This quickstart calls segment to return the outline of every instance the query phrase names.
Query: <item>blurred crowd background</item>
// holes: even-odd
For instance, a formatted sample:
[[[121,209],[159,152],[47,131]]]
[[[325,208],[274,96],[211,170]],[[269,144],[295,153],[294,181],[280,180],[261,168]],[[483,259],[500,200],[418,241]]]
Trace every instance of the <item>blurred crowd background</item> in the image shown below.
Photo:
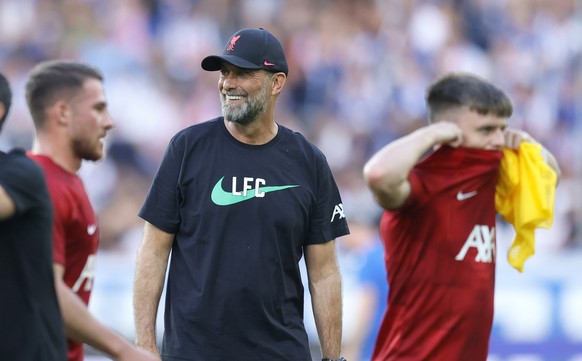
[[[338,240],[345,292],[345,322],[344,349],[350,361],[366,361],[370,334],[374,333],[386,291],[377,226],[380,211],[363,183],[362,168],[366,160],[384,144],[426,124],[425,89],[438,76],[449,71],[469,71],[490,79],[510,94],[516,108],[509,125],[526,130],[555,154],[562,169],[562,179],[557,191],[553,229],[537,233],[537,252],[522,275],[507,267],[504,252],[512,238],[512,229],[500,220],[498,228],[498,288],[491,361],[582,361],[582,282],[579,275],[582,270],[582,0],[0,0],[0,69],[13,84],[14,104],[0,139],[0,148],[31,147],[34,131],[23,97],[27,74],[38,61],[57,58],[83,60],[103,70],[110,112],[117,126],[107,138],[107,158],[99,163],[84,163],[81,173],[100,218],[101,243],[91,309],[104,321],[131,339],[133,332],[131,309],[131,286],[135,253],[141,239],[142,221],[136,216],[171,135],[183,128],[221,115],[216,73],[203,72],[199,65],[204,56],[220,53],[232,32],[245,27],[264,27],[277,36],[286,48],[290,72],[276,112],[276,121],[300,132],[321,148],[326,155],[339,185],[353,234]],[[310,339],[317,345],[308,303],[306,314]]]

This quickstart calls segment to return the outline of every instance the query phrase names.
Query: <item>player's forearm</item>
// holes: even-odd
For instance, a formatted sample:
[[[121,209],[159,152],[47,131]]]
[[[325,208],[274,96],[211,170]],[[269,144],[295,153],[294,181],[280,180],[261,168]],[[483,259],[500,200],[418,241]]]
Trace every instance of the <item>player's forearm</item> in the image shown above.
[[[404,137],[394,141],[388,144],[375,154],[364,166],[364,177],[370,189],[374,195],[377,201],[383,208],[390,209],[398,207],[405,201],[409,194],[410,190],[408,180],[408,176],[413,167],[426,152],[438,142],[426,126]]]
[[[411,170],[423,155],[434,146],[439,143],[432,133],[430,127],[424,127],[413,132],[406,136],[396,140],[388,144],[375,155],[365,164],[364,173],[366,179],[372,190],[394,189],[399,187],[406,181]]]
[[[370,186],[377,188],[383,188],[397,186],[406,180],[410,171],[418,161],[422,155],[434,145],[434,141],[427,133],[426,128],[422,128],[404,137],[390,143],[385,146],[373,156],[364,166],[364,175]]]
[[[317,329],[322,351],[323,357],[335,359],[340,358],[342,333],[342,309],[341,286],[341,279],[339,270],[309,284],[312,300],[312,305]]]
[[[156,319],[159,302],[163,288],[163,284],[167,265],[167,257],[160,257],[151,249],[142,245],[138,253],[134,282],[134,293],[133,304],[135,321],[136,339],[136,345],[153,352],[157,352],[156,339]]]
[[[66,331],[68,337],[78,342],[85,343],[102,352],[113,357],[117,356],[126,348],[132,345],[121,336],[108,328],[91,315],[85,304],[62,280],[55,280],[58,299]]]

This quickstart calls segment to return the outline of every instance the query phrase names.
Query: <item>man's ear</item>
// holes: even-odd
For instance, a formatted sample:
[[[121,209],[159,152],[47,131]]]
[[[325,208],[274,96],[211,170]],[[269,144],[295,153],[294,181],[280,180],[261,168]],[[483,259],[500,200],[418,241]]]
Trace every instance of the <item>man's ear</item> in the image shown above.
[[[272,79],[273,83],[272,84],[272,95],[278,95],[282,90],[286,81],[286,76],[284,73],[280,72],[273,75]]]
[[[66,125],[69,123],[69,119],[71,111],[69,104],[64,101],[58,101],[52,105],[49,112],[53,114],[49,114],[49,118],[56,118],[57,124],[62,125]]]

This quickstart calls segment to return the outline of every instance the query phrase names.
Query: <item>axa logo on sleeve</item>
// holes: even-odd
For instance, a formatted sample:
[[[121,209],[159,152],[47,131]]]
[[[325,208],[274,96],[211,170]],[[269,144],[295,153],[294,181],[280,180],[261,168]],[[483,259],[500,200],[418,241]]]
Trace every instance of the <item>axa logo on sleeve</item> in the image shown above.
[[[341,219],[345,218],[345,215],[342,202],[339,204],[335,205],[334,208],[330,222],[330,223],[334,221],[334,219]]]
[[[225,191],[222,186],[223,177],[218,180],[213,189],[211,195],[211,199],[214,204],[221,206],[226,206],[249,200],[255,198],[264,198],[266,193],[284,190],[290,188],[299,187],[299,185],[288,185],[266,186],[266,180],[261,178],[244,177],[239,181],[236,177],[232,177],[232,184],[231,191]]]
[[[478,262],[490,263],[495,261],[495,227],[490,227],[486,225],[475,225],[462,247],[459,253],[456,255],[455,260],[460,261],[464,260],[469,250],[472,248],[476,249],[477,253],[474,260]]]

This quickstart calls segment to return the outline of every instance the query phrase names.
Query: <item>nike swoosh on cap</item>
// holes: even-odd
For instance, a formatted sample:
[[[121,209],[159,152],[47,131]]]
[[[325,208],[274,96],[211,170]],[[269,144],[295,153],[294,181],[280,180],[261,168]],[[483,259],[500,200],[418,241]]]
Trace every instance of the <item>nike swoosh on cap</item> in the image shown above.
[[[225,206],[234,204],[248,200],[256,197],[255,190],[253,189],[249,190],[245,196],[241,195],[235,195],[230,192],[224,191],[222,187],[222,181],[225,177],[221,177],[218,181],[213,188],[211,195],[211,199],[214,204],[221,206]],[[278,191],[290,188],[299,187],[299,185],[284,185],[282,186],[272,186],[260,187],[259,190],[264,193]]]

